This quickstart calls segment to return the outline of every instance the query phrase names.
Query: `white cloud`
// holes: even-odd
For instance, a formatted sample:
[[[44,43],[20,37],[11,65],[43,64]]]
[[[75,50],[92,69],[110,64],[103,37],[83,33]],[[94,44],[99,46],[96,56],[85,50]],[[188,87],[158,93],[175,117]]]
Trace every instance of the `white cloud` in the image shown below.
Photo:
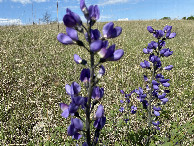
[[[3,0],[0,0],[1,3]]]
[[[20,19],[8,19],[0,18],[0,25],[22,25],[22,23]]]
[[[40,3],[38,2],[46,2],[48,0],[12,0],[10,1],[16,2],[23,3],[21,4],[26,4],[34,2]]]
[[[102,1],[97,5],[105,6],[104,5],[118,4],[121,3],[129,3],[134,4],[139,2],[140,1],[145,1],[143,0],[104,0]]]
[[[118,19],[118,21],[128,21],[128,18],[124,18],[122,19]]]

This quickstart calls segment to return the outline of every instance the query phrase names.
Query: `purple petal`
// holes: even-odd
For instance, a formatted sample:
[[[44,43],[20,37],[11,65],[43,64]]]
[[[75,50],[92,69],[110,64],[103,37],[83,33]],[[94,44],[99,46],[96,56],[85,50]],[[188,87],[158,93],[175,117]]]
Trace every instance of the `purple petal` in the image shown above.
[[[101,118],[103,116],[104,112],[103,106],[101,105],[99,105],[95,115],[96,115],[96,118]]]
[[[85,99],[86,98],[79,96],[75,96],[77,97],[72,97],[72,102],[79,106],[82,105],[84,105]]]
[[[146,75],[144,75],[144,81],[148,81],[148,79]]]
[[[67,131],[69,136],[73,136],[74,135],[76,130],[75,129],[74,125],[73,124],[69,125],[69,127],[67,129]]]
[[[150,67],[150,63],[148,61],[144,60],[144,62],[146,66],[146,68],[149,68]]]
[[[66,31],[68,36],[73,40],[77,41],[78,39],[78,35],[76,30],[72,28],[66,27]]]
[[[154,31],[154,30],[151,26],[147,26],[147,30],[151,33],[155,32]]]
[[[167,31],[171,31],[172,27],[173,26],[170,26],[166,25],[163,30],[164,31],[169,32]]]
[[[81,145],[84,146],[88,146],[87,142],[85,142]]]
[[[170,85],[170,83],[166,82],[167,83],[163,83],[161,84],[165,87],[169,87]]]
[[[72,39],[70,37],[63,33],[59,33],[57,36],[58,41],[62,43],[63,44],[68,45],[69,44],[73,44],[74,43]]]
[[[69,115],[69,109],[67,109],[69,108],[65,109],[61,115],[62,117],[67,118]]]
[[[100,67],[99,74],[104,75],[105,73],[105,69],[103,65],[100,65]]]
[[[81,26],[82,22],[79,15],[73,12],[71,12],[72,17],[73,17],[78,25]]]
[[[162,98],[164,99],[159,99],[165,104],[167,101],[168,103],[168,98]]]
[[[124,55],[124,51],[121,49],[119,49],[114,52],[112,57],[107,60],[111,61],[117,61],[118,60]]]
[[[159,106],[158,108],[154,106],[153,109],[156,111],[160,111],[161,109]]]
[[[98,40],[93,42],[90,44],[90,50],[94,52],[96,52],[100,50],[102,45],[102,40]]]
[[[65,86],[66,92],[68,95],[72,95],[71,86],[67,84]]]
[[[124,103],[124,101],[122,100],[120,100],[120,103]]]
[[[140,65],[142,68],[146,68],[146,66],[144,62],[141,62]]]
[[[71,89],[73,89],[73,94],[75,94],[75,95],[79,93],[81,91],[81,87],[78,83],[74,82],[73,82],[71,86]]]
[[[174,32],[170,34],[168,38],[170,39],[175,37],[176,35],[176,33]]]
[[[78,140],[83,136],[81,134],[77,133],[76,133],[71,137],[74,139]]]
[[[139,94],[143,94],[143,90],[140,86],[139,89]]]
[[[74,120],[73,118],[73,123],[75,128],[79,130],[82,130],[83,128],[83,124],[81,120],[77,118],[75,118]]]
[[[68,105],[64,103],[60,103],[59,105],[62,111],[66,110],[66,108],[67,110],[69,106]]]
[[[121,112],[125,111],[124,110],[124,107],[122,107],[118,110]]]
[[[159,89],[158,85],[153,85],[153,89],[158,90]]]
[[[99,39],[101,35],[99,30],[97,29],[96,29],[92,31],[93,37],[94,40],[98,40]]]
[[[79,106],[74,103],[70,103],[69,108],[69,113],[72,114],[73,114],[78,110]]]
[[[158,121],[157,122],[153,122],[151,123],[155,126],[157,126],[161,123]]]
[[[102,58],[106,59],[112,57],[115,51],[115,44],[112,45],[108,48],[106,53],[104,57]]]
[[[113,29],[114,23],[112,22],[110,22],[106,24],[103,26],[103,34],[105,38],[110,38],[111,37],[111,33]]]
[[[173,67],[173,65],[170,65],[163,68],[166,70],[171,70]]]
[[[156,116],[160,116],[160,113],[158,111],[154,111],[154,115]]]
[[[174,52],[169,50],[171,49],[167,50],[164,54],[165,57],[167,57],[173,54],[173,53]]]
[[[80,80],[83,82],[88,82],[90,78],[90,69],[89,68],[87,69],[83,69],[81,72],[80,76]]]
[[[78,64],[79,64],[83,61],[82,60],[79,56],[80,55],[74,54],[74,61]]]
[[[167,93],[163,93],[163,94],[158,96],[159,99],[161,99],[165,98],[166,94]]]
[[[159,85],[159,83],[157,81],[153,80],[152,79],[152,84],[155,85]]]
[[[86,0],[80,0],[80,8],[83,12],[86,7],[85,2],[85,1]]]
[[[97,20],[100,18],[100,11],[97,4],[96,6],[95,4],[94,9],[93,19],[94,17],[96,21]]]
[[[70,14],[66,14],[63,18],[64,25],[67,27],[74,27],[76,25],[76,21]]]
[[[113,38],[117,37],[121,34],[122,30],[122,28],[120,27],[116,27],[112,30],[111,34],[111,38]]]
[[[124,94],[126,93],[122,90],[119,91],[123,94]]]

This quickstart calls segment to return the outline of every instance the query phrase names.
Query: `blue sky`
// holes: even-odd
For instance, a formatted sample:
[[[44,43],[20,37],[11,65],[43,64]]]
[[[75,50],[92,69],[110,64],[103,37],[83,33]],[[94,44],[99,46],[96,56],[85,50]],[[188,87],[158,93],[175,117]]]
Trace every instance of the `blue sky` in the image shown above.
[[[97,4],[99,5],[101,16],[100,21],[111,21],[120,19],[137,20],[159,19],[166,16],[175,19],[180,19],[185,16],[188,17],[194,14],[194,0],[86,0],[86,5],[88,6],[92,4],[94,5]],[[0,26],[4,23],[15,23],[28,24],[32,23],[32,4],[33,6],[33,19],[36,23],[46,12],[50,13],[53,20],[57,18],[57,11],[56,4],[57,0],[0,0]],[[79,6],[79,0],[59,0],[59,21],[61,21],[66,11],[66,8],[70,8],[72,11],[78,13],[84,20],[84,18]]]

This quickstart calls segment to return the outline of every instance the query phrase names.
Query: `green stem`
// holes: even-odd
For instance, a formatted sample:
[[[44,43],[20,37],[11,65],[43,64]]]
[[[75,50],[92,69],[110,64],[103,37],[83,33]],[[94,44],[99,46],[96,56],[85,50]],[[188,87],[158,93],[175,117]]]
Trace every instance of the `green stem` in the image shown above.
[[[91,98],[93,89],[94,77],[94,53],[90,51],[90,59],[91,63],[90,72],[90,79],[88,93],[88,98],[86,112],[86,132],[87,142],[88,146],[91,146],[91,141],[90,126],[90,114]],[[89,46],[91,43],[91,27],[90,25],[88,30],[87,34],[88,32],[88,36]]]
[[[154,62],[153,68],[154,68],[152,73],[151,84],[151,88],[148,95],[149,95],[148,102],[148,122],[147,120],[148,124],[148,135],[147,144],[148,144],[150,140],[151,130],[152,117],[151,112],[152,112],[151,108],[152,104],[151,106],[152,96],[153,86],[152,81],[154,80],[155,72],[155,64]]]

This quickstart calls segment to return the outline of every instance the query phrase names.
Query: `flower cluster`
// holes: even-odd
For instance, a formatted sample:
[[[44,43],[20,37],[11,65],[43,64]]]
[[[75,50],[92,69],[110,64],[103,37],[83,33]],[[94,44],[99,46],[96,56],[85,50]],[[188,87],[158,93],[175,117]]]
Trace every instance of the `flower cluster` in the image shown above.
[[[153,35],[157,40],[157,42],[153,41],[149,42],[147,48],[143,48],[143,53],[148,54],[149,56],[149,60],[145,60],[139,64],[141,67],[146,69],[150,71],[151,73],[150,72],[151,77],[149,79],[146,74],[145,76],[144,74],[144,80],[146,83],[146,87],[144,91],[140,86],[139,89],[135,89],[134,91],[137,95],[137,99],[142,103],[144,109],[147,109],[148,113],[148,128],[150,129],[152,123],[157,130],[161,129],[159,127],[160,121],[159,123],[158,118],[160,115],[161,107],[159,106],[166,104],[167,101],[168,103],[168,98],[166,98],[167,93],[171,92],[169,91],[171,90],[165,89],[170,86],[169,79],[165,79],[163,75],[160,72],[163,70],[171,70],[173,67],[173,65],[169,65],[165,67],[162,67],[161,57],[168,57],[172,55],[174,53],[168,48],[166,48],[166,40],[174,38],[177,34],[175,32],[171,32],[172,26],[168,26],[165,26],[163,30],[156,30],[149,26],[147,28],[148,31],[153,34]],[[130,108],[135,111],[137,109],[133,106]],[[118,110],[124,111],[124,108]],[[123,90],[122,93],[124,93]]]
[[[66,13],[63,18],[64,25],[66,26],[66,33],[60,33],[56,36],[59,42],[65,45],[77,45],[85,48],[87,52],[89,52],[91,60],[89,62],[84,59],[78,55],[74,53],[74,60],[76,64],[80,64],[85,65],[81,72],[80,77],[81,82],[83,82],[87,91],[86,97],[80,96],[81,87],[78,83],[74,82],[70,85],[67,84],[65,87],[67,94],[71,97],[71,102],[69,105],[65,103],[61,103],[59,104],[62,111],[61,117],[67,118],[71,115],[71,123],[67,129],[68,135],[72,136],[72,138],[77,140],[82,137],[81,131],[85,137],[86,141],[82,144],[85,145],[97,144],[100,133],[100,130],[104,127],[106,120],[103,105],[99,104],[93,120],[90,119],[90,115],[95,107],[101,100],[104,94],[104,88],[97,86],[97,84],[101,78],[105,73],[105,69],[102,63],[109,61],[116,61],[120,59],[124,55],[124,51],[121,49],[116,49],[115,44],[109,46],[108,40],[119,36],[122,31],[122,27],[114,27],[114,22],[109,22],[103,26],[102,35],[98,29],[92,29],[92,27],[95,23],[100,17],[100,13],[99,9],[97,5],[92,5],[87,7],[84,0],[80,0],[80,8],[84,15],[87,21],[87,26],[84,25],[79,15],[73,12],[69,9],[66,10]],[[93,125],[96,130],[94,135],[93,142],[92,141],[90,130],[90,124],[94,121]],[[86,45],[80,40],[78,35],[79,33],[83,35],[87,41],[88,45]],[[99,55],[99,61],[95,64],[94,59],[95,55]],[[80,114],[79,110],[83,110],[85,114],[84,118],[80,117],[84,114]],[[99,71],[95,74],[95,69],[99,66]],[[134,112],[135,108],[132,108],[133,112]]]

